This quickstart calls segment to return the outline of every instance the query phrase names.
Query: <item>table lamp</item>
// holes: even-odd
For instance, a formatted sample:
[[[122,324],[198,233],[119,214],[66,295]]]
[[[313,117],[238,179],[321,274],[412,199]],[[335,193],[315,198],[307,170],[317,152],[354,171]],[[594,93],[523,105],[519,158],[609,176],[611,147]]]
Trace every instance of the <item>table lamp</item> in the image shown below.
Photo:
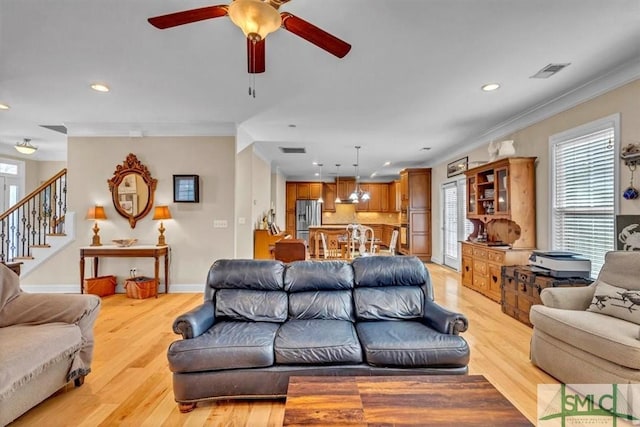
[[[153,220],[160,220],[159,235],[157,246],[166,246],[165,238],[164,234],[165,228],[164,228],[162,220],[168,219],[172,219],[172,217],[168,206],[156,206],[154,212]]]
[[[86,220],[95,220],[94,226],[92,229],[94,233],[91,246],[102,246],[100,239],[99,233],[98,220],[106,220],[107,218],[103,206],[97,206],[97,205],[88,209]]]

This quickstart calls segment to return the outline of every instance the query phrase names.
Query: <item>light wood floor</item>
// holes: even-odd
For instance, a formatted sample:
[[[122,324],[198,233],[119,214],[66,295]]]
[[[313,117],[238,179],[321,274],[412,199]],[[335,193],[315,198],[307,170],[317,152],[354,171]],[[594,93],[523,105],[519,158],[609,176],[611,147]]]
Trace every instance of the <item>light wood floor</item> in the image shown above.
[[[172,333],[171,325],[175,317],[199,304],[202,299],[202,294],[163,294],[157,299],[133,300],[122,295],[106,296],[96,327],[96,347],[92,373],[88,376],[84,385],[78,388],[68,387],[19,418],[12,426],[180,426],[281,426],[284,414],[284,401],[229,401],[201,404],[190,414],[180,414],[174,401],[166,354],[168,344],[179,337]],[[435,287],[436,301],[448,308],[464,313],[469,319],[470,327],[462,336],[469,342],[471,349],[470,373],[483,375],[535,424],[536,410],[536,391],[538,383],[557,383],[554,379],[531,365],[528,357],[531,329],[501,312],[500,306],[479,294],[460,285],[460,274],[436,265],[428,264]]]

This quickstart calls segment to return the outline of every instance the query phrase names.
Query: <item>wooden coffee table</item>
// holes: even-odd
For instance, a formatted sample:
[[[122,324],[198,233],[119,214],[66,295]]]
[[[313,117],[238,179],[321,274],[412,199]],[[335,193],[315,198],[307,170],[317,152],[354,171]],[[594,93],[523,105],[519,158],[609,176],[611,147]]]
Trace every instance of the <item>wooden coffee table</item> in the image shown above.
[[[449,426],[453,425],[476,426],[533,426],[490,382],[480,375],[449,375],[435,376],[425,376],[313,377],[298,376],[290,378],[285,407],[284,426],[347,425],[353,426],[396,425]]]

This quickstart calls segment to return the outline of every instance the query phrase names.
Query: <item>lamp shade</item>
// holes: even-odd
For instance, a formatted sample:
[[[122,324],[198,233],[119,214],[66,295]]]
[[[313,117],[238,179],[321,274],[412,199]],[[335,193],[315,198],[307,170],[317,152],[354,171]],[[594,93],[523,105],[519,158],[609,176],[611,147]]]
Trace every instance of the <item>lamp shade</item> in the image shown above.
[[[277,10],[267,2],[259,0],[235,0],[228,6],[228,14],[233,23],[241,28],[246,37],[255,41],[259,41],[265,38],[268,34],[277,30],[281,25],[281,17]]]
[[[104,208],[103,206],[96,206],[89,208],[86,218],[88,220],[103,220],[107,219]]]
[[[162,220],[171,219],[172,217],[168,206],[156,206],[154,210],[154,213],[153,220]]]
[[[28,154],[26,155],[32,154],[36,152],[38,148],[34,146],[30,143],[30,139],[25,138],[22,143],[20,142],[16,143],[15,148],[17,151],[23,154]]]

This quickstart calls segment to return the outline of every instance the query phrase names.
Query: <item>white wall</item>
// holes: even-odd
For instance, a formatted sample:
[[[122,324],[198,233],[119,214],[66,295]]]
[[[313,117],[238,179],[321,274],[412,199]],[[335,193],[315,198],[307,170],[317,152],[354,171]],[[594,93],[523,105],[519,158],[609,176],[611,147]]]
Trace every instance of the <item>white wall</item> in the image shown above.
[[[537,249],[549,249],[549,228],[550,224],[549,213],[549,137],[553,135],[619,112],[621,119],[621,146],[640,142],[640,79],[625,85],[535,124],[496,140],[515,140],[516,156],[537,156],[536,167],[536,230]],[[488,160],[487,145],[446,161],[432,168],[432,201],[433,257],[434,261],[442,261],[442,209],[440,205],[440,188],[443,183],[453,180],[446,178],[446,164],[468,154],[470,162]],[[620,214],[640,214],[640,199],[629,201],[622,198],[619,190],[617,196],[620,200]],[[628,185],[630,178],[630,170],[620,160],[620,182],[623,189]],[[636,186],[640,186],[640,177],[636,176]]]
[[[271,195],[271,175],[269,163],[256,153],[253,144],[248,146],[238,153],[236,159],[237,168],[235,185],[236,203],[236,216],[237,228],[236,239],[237,245],[236,258],[253,258],[253,231],[264,213],[270,209]],[[244,224],[239,223],[244,220]]]
[[[100,234],[103,244],[119,238],[138,238],[140,244],[156,244],[159,223],[152,220],[152,212],[137,223],[135,229],[131,229],[126,219],[118,215],[113,205],[106,181],[112,177],[117,165],[121,164],[129,153],[133,153],[149,170],[152,177],[158,180],[154,205],[169,205],[173,219],[164,221],[166,239],[171,248],[170,285],[178,289],[183,285],[203,285],[210,266],[216,259],[234,257],[234,209],[235,141],[233,137],[194,137],[90,138],[68,137],[68,210],[77,214],[76,241],[21,281],[27,285],[79,285],[79,248],[91,244],[93,222],[84,220],[88,208],[96,204],[104,204],[108,220],[100,222]],[[127,259],[104,258],[100,260],[100,275],[117,274],[120,284],[132,266],[136,266],[139,275],[153,276],[153,258]],[[172,174],[195,174],[200,176],[200,203],[173,203]],[[228,228],[213,228],[213,220],[227,220]]]
[[[271,199],[274,204],[275,210],[276,212],[275,221],[281,230],[285,230],[286,216],[286,177],[278,171],[272,173],[271,178]]]

